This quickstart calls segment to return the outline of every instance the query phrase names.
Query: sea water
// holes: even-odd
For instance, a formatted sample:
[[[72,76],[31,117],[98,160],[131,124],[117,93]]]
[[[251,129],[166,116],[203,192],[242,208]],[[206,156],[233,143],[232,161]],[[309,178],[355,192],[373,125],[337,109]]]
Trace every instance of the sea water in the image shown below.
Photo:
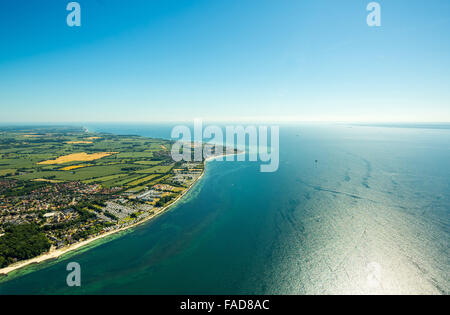
[[[320,125],[281,125],[280,130],[280,167],[276,173],[261,173],[258,162],[208,162],[204,176],[178,204],[165,214],[124,233],[107,238],[57,260],[19,270],[0,280],[0,294],[28,293],[53,294],[271,294],[406,294],[448,294],[450,290],[449,276],[450,203],[450,129],[445,126],[437,128],[422,126]],[[88,130],[164,138],[170,138],[171,126],[165,125],[90,125]],[[68,287],[66,283],[66,265],[73,261],[81,265],[81,287]]]

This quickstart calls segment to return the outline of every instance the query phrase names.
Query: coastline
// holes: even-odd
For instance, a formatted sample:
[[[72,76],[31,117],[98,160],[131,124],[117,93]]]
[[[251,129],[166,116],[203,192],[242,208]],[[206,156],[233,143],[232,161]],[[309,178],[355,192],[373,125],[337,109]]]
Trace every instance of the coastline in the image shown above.
[[[93,242],[109,236],[129,229],[135,227],[155,218],[164,213],[177,203],[186,193],[190,191],[193,186],[201,180],[206,170],[204,169],[202,174],[182,193],[173,201],[154,214],[147,217],[142,220],[131,225],[107,232],[71,245],[58,249],[44,253],[36,257],[27,260],[21,261],[1,269],[0,270],[0,277],[7,277],[9,273],[23,268],[27,266],[41,263],[50,260],[59,258],[63,255],[85,246]],[[204,161],[204,166],[209,161],[224,157],[230,155],[234,155],[243,154],[242,153],[231,153],[208,157]]]

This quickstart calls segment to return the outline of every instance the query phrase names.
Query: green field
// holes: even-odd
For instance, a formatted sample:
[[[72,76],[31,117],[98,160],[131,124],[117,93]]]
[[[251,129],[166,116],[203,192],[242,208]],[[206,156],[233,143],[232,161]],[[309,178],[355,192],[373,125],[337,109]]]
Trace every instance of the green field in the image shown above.
[[[137,136],[119,136],[102,133],[90,133],[78,128],[46,128],[2,128],[0,135],[0,178],[9,178],[23,180],[29,180],[44,179],[60,181],[82,181],[86,183],[98,183],[107,188],[123,186],[140,189],[139,185],[150,182],[157,177],[161,178],[173,170],[174,164],[170,156],[171,141],[159,139],[150,139]],[[108,156],[91,161],[68,161],[62,164],[49,164],[41,165],[37,163],[80,153],[92,154],[105,152],[117,152]],[[74,165],[83,167],[70,170],[62,170],[63,168]],[[69,143],[71,142],[92,142],[90,143]]]

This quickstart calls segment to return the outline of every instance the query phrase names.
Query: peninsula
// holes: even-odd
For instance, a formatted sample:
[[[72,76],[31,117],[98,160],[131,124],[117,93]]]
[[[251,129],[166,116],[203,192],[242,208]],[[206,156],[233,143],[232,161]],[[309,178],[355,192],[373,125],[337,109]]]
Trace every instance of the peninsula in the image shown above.
[[[129,135],[121,136],[103,133],[91,133],[82,128],[64,127],[0,128],[0,274],[5,274],[33,263],[37,263],[54,258],[106,236],[129,228],[160,215],[182,197],[203,175],[206,160],[199,162],[174,162],[170,154],[173,141]],[[224,155],[224,147],[215,150],[213,158]]]

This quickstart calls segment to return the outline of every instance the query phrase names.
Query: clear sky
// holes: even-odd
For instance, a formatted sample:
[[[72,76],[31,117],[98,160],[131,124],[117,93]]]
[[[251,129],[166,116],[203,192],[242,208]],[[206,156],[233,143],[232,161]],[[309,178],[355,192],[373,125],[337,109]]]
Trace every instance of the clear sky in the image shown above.
[[[203,119],[208,120],[247,120],[251,119],[361,121],[450,121],[450,0],[381,0],[381,28],[370,28],[366,22],[368,0],[160,0],[81,0],[81,27],[69,28],[66,23],[66,0],[0,0],[0,122],[29,122],[158,121]]]

